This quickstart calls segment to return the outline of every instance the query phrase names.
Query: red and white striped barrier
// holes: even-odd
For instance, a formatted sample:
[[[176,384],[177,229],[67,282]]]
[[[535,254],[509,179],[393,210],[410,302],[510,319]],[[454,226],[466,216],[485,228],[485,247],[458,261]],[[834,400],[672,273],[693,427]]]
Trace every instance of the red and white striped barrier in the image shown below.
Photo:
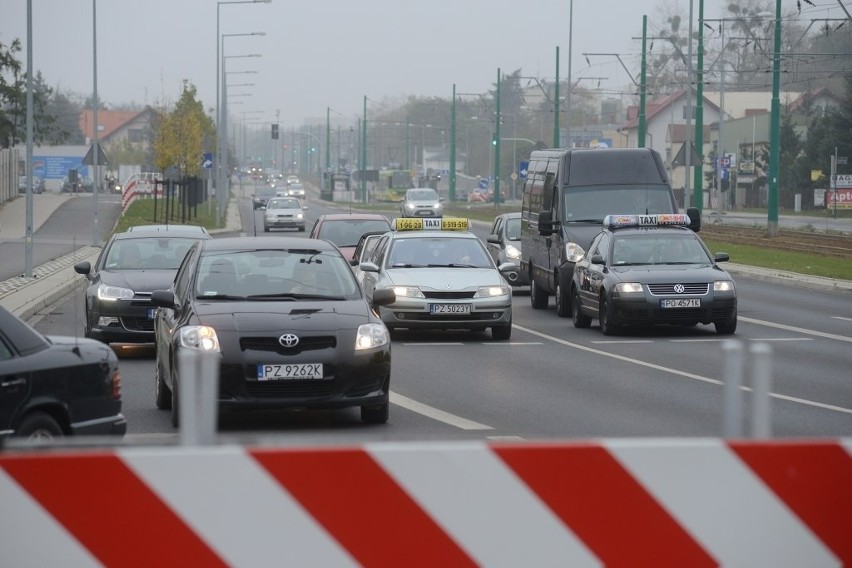
[[[117,450],[0,454],[0,564],[7,566],[325,566],[737,566],[808,567],[852,565],[852,439],[797,442],[731,442],[704,440],[610,440],[588,443],[379,443],[350,448],[302,449],[219,447],[123,448]]]

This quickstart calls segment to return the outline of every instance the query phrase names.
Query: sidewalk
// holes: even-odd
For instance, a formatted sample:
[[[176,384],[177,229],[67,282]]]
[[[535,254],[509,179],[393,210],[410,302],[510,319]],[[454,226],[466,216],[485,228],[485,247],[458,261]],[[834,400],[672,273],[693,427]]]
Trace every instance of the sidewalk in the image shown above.
[[[94,263],[100,251],[99,247],[86,246],[79,249],[73,253],[36,267],[33,271],[33,278],[17,277],[0,282],[0,305],[25,320],[35,313],[73,291],[77,286],[82,286],[85,280],[73,270],[73,265],[84,260]],[[26,238],[26,199],[19,197],[0,206],[0,242],[19,240]],[[72,196],[52,194],[34,195],[33,206],[33,233],[37,230],[56,210]],[[241,230],[241,221],[236,199],[232,199],[228,204],[225,229],[210,230],[211,234]]]

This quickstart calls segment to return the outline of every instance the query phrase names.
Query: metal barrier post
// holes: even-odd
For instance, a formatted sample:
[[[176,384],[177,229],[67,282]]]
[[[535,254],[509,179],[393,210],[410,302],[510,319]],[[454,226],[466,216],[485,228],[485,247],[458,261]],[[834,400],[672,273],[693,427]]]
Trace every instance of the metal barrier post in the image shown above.
[[[757,343],[751,346],[753,399],[752,412],[752,437],[765,439],[771,437],[771,422],[770,401],[771,379],[771,359],[772,349],[767,343]]]
[[[742,394],[741,390],[743,373],[743,343],[738,340],[727,340],[721,345],[725,356],[724,369],[723,435],[726,439],[742,437]]]
[[[217,402],[218,392],[219,354],[214,352],[187,350],[181,350],[178,356],[180,379],[178,386],[179,391],[180,445],[212,445],[215,440],[218,413]]]

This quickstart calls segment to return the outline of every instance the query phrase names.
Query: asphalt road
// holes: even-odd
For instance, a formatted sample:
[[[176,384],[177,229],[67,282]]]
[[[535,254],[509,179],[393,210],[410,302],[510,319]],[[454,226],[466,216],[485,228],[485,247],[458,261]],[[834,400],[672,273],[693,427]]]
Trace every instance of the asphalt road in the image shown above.
[[[357,409],[328,412],[283,412],[223,417],[220,430],[224,437],[301,444],[329,444],[386,440],[534,439],[653,436],[720,436],[722,420],[723,341],[710,326],[653,329],[613,338],[603,336],[595,323],[590,329],[575,329],[569,319],[557,318],[554,309],[532,310],[527,295],[518,293],[514,300],[514,331],[511,342],[493,342],[487,333],[452,332],[404,333],[393,343],[392,400],[390,423],[379,426],[362,426]],[[761,342],[772,348],[772,430],[778,437],[852,436],[852,385],[849,381],[850,349],[852,342],[852,307],[847,293],[807,291],[738,276],[740,319],[736,339],[743,343],[748,363],[750,347]],[[161,441],[175,438],[168,413],[154,408],[153,351],[150,347],[116,348],[121,357],[125,413],[129,423],[128,441]],[[78,291],[34,318],[35,326],[44,333],[72,334],[82,329],[82,293]],[[252,218],[262,219],[247,199],[240,205],[245,232],[252,234]],[[317,216],[330,210],[327,204],[310,201],[307,229]],[[747,362],[745,373],[747,386],[754,371]],[[747,409],[753,400],[748,391],[743,394]]]

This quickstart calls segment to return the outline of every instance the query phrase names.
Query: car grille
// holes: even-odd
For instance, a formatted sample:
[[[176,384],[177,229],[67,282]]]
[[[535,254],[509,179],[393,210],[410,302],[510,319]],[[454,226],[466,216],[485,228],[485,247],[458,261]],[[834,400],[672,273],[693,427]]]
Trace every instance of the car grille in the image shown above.
[[[657,309],[652,312],[645,308],[629,309],[619,309],[619,318],[626,323],[633,325],[649,324],[653,323],[658,324],[672,324],[691,323],[710,320],[715,321],[728,321],[733,315],[735,309],[731,306],[713,308],[709,310],[705,308],[696,308],[661,310]]]
[[[439,321],[468,322],[493,321],[499,317],[500,312],[479,312],[467,314],[454,314],[436,315],[418,312],[397,312],[405,318],[397,316],[400,320],[415,321]]]
[[[122,317],[121,320],[122,326],[129,331],[135,331],[154,332],[154,319],[142,318]]]
[[[708,293],[709,287],[709,283],[699,283],[681,284],[684,288],[684,292],[675,292],[674,287],[679,283],[668,283],[664,284],[648,284],[648,287],[651,294],[656,296],[677,294],[700,295],[704,295]]]
[[[245,381],[246,392],[249,396],[261,398],[289,398],[326,397],[332,394],[334,386],[334,379],[317,379],[313,380],[293,380],[271,381]]]
[[[422,291],[425,298],[430,299],[470,299],[474,297],[476,291],[450,291],[446,292],[440,291]]]
[[[295,347],[287,348],[281,345],[278,340],[278,336],[274,337],[242,337],[240,340],[240,346],[242,351],[249,350],[268,351],[278,353],[284,355],[295,355],[309,350],[332,349],[337,348],[337,340],[335,336],[301,337],[299,342]]]

